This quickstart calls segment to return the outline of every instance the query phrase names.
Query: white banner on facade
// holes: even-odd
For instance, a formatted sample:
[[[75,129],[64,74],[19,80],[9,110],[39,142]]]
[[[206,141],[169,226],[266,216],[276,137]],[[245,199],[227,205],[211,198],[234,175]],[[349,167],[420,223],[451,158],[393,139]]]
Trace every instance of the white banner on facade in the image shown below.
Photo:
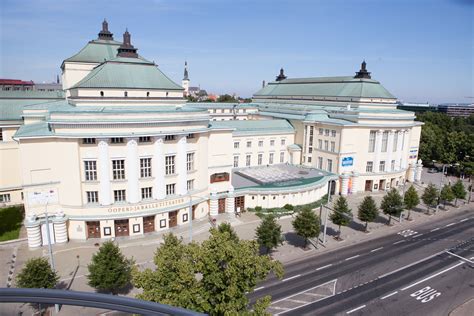
[[[28,192],[28,203],[30,207],[34,206],[59,203],[58,202],[58,194],[57,189],[46,189],[42,190],[36,190],[32,192]]]

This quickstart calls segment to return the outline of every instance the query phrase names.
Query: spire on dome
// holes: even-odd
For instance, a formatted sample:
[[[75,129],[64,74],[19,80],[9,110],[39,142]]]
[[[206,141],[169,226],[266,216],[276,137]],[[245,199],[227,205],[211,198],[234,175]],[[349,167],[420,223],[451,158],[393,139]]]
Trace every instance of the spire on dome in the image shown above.
[[[363,62],[361,64],[361,68],[356,74],[354,77],[354,78],[358,78],[371,79],[370,72],[368,72],[366,68],[366,63],[364,59]]]
[[[185,61],[184,75],[183,80],[188,80],[189,82],[189,77],[187,65],[187,61]]]
[[[113,35],[108,29],[108,23],[105,18],[104,21],[102,23],[102,30],[99,32],[98,37],[99,40],[113,40]]]
[[[287,78],[284,74],[284,69],[282,68],[281,67],[279,75],[276,77],[276,81],[281,81]]]
[[[117,56],[122,57],[127,57],[136,58],[138,57],[137,50],[131,43],[131,36],[127,28],[124,34],[123,35],[123,41],[122,45],[118,48],[118,52]]]

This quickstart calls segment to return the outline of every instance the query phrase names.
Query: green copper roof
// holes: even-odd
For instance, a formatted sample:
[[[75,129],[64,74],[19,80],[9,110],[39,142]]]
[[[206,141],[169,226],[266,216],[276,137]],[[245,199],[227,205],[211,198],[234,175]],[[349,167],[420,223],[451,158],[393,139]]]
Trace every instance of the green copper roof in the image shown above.
[[[36,90],[22,91],[4,91],[0,90],[0,100],[9,99],[11,100],[14,99],[39,100],[40,99],[64,99],[65,95],[63,91],[40,91]]]
[[[367,98],[379,98],[394,99],[395,97],[389,92],[377,81],[370,79],[358,79],[351,77],[323,77],[319,78],[305,78],[287,79],[277,82],[272,82],[254,94],[254,98],[277,97],[277,96],[286,97],[299,96],[312,97],[344,97]]]
[[[14,138],[25,137],[38,137],[51,136],[55,134],[50,130],[49,125],[47,122],[37,122],[39,123],[35,123],[24,125],[22,125],[16,132],[14,136]]]
[[[93,40],[86,44],[86,46],[79,51],[79,52],[71,57],[64,60],[64,62],[81,62],[100,63],[105,60],[109,60],[115,58],[117,54],[117,50],[122,43],[116,41],[102,40]]]
[[[29,106],[44,104],[52,102],[61,102],[65,101],[63,91],[56,91],[52,92],[48,91],[0,91],[0,121],[22,121],[23,109]]]
[[[261,134],[277,132],[281,132],[294,133],[294,128],[288,121],[284,120],[274,119],[276,120],[238,120],[216,121],[211,121],[209,127],[215,129],[219,129],[223,128],[228,129],[236,129],[233,133],[235,135],[240,135]]]
[[[151,89],[174,90],[184,90],[181,86],[175,83],[170,79],[154,64],[140,58],[125,58],[121,57],[110,61],[105,62],[95,68],[84,78],[71,88],[104,88]]]

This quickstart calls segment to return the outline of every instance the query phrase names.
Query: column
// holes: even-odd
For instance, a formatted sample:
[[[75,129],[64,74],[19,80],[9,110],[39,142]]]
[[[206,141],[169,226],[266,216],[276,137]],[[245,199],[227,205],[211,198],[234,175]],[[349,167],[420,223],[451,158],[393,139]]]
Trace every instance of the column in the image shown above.
[[[414,182],[415,178],[415,164],[413,163],[411,163],[408,168],[407,176],[407,180],[410,182]]]
[[[181,136],[178,142],[177,147],[177,158],[176,165],[178,178],[176,186],[176,194],[181,195],[185,195],[187,192],[187,169],[186,165],[187,159],[187,143],[186,136]]]
[[[348,188],[349,176],[345,173],[341,175],[341,184],[342,182],[341,189],[341,195],[345,196],[348,195]]]
[[[101,205],[109,205],[113,202],[111,197],[112,195],[110,184],[110,164],[108,148],[108,139],[100,139],[98,145],[99,156],[98,167],[99,191],[99,201]]]
[[[160,137],[155,138],[153,153],[152,164],[152,174],[154,178],[153,193],[153,198],[159,200],[164,199],[166,196],[165,171],[165,159],[163,147],[163,139],[164,138]]]
[[[390,172],[395,170],[392,170],[392,166],[391,162],[393,159],[393,150],[394,132],[395,132],[394,130],[390,130],[388,135],[387,152],[386,170]]]
[[[210,197],[210,216],[217,216],[218,214],[218,200],[217,196],[215,192],[211,192]]]
[[[234,188],[232,187],[230,187],[228,192],[228,196],[226,198],[226,213],[231,213],[231,214],[235,213],[235,203]]]
[[[395,169],[396,171],[400,171],[402,169],[401,165],[402,149],[403,135],[403,131],[398,131],[397,146],[397,148],[395,156]]]
[[[42,240],[40,227],[40,223],[37,219],[35,215],[28,217],[25,222],[25,226],[27,231],[28,244],[29,248],[37,248],[41,246],[42,244]]]
[[[374,164],[374,172],[377,173],[379,172],[379,168],[381,151],[382,135],[383,131],[382,130],[378,130],[376,133],[375,149]]]
[[[127,202],[132,203],[137,203],[141,200],[139,189],[139,165],[138,148],[137,139],[133,138],[129,138],[127,142],[126,161],[126,168],[127,190],[127,195],[126,193]]]
[[[62,212],[58,212],[55,216],[52,221],[53,221],[55,238],[56,243],[66,243],[68,240],[67,227],[66,223],[67,221],[67,217]]]
[[[358,186],[359,176],[360,174],[354,171],[352,171],[352,193],[355,193],[359,191],[357,187]]]
[[[408,131],[404,129],[402,139],[403,148],[401,152],[401,168],[403,169],[407,168],[407,150],[409,146],[408,141]]]
[[[416,167],[415,181],[418,182],[420,182],[421,181],[422,169],[423,168],[422,161],[420,158],[417,162]]]

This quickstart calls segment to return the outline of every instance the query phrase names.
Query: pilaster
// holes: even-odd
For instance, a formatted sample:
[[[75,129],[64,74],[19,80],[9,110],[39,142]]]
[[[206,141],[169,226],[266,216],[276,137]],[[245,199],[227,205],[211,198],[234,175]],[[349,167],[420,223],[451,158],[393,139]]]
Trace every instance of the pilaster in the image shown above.
[[[99,154],[98,167],[99,192],[99,201],[101,205],[110,205],[112,202],[112,196],[110,182],[110,163],[109,156],[108,139],[100,139],[98,143],[98,150]]]

